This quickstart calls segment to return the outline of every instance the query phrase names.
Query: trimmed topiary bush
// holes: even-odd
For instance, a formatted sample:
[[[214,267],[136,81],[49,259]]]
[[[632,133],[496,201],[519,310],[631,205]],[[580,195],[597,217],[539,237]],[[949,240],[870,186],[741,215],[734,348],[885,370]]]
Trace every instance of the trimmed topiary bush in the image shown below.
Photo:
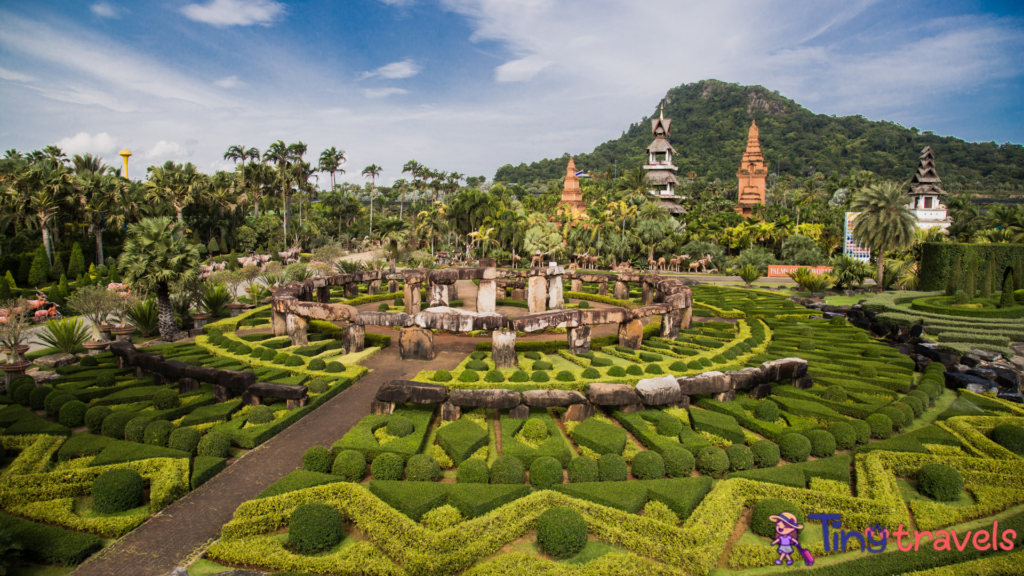
[[[539,370],[549,370],[553,369],[553,364],[550,362],[539,360],[533,363],[532,369],[536,371]]]
[[[738,444],[734,444],[724,449],[729,461],[729,466],[731,471],[738,471],[749,470],[754,467],[754,456],[750,448],[744,445]]]
[[[809,339],[805,339],[800,341],[798,345],[798,349],[802,351],[811,351],[815,350],[815,345],[813,341]]]
[[[858,376],[865,378],[876,378],[878,374],[875,366],[865,365],[859,368],[858,372]]]
[[[835,455],[836,443],[834,436],[829,432],[825,430],[810,430],[803,433],[804,435],[811,443],[810,454],[817,458],[823,458]]]
[[[305,554],[315,554],[330,549],[339,543],[343,537],[344,520],[338,510],[326,504],[318,503],[309,503],[300,505],[293,510],[289,520],[288,542],[299,552]]]
[[[600,477],[597,462],[587,457],[577,457],[570,460],[567,470],[570,483],[593,482],[599,481]]]
[[[157,410],[168,410],[180,407],[180,400],[178,395],[174,390],[168,389],[162,389],[154,393],[152,400],[153,404]]]
[[[93,506],[97,512],[108,514],[126,511],[142,505],[145,488],[143,478],[138,472],[128,469],[114,469],[101,474],[93,481],[91,489]]]
[[[98,387],[110,387],[116,385],[116,379],[114,375],[109,373],[99,375],[96,379],[95,384]]]
[[[767,399],[761,399],[755,405],[754,414],[757,419],[768,422],[776,422],[780,416],[780,410],[777,404]]]
[[[313,371],[322,371],[326,369],[326,362],[322,359],[318,358],[314,358],[309,361],[307,368]]]
[[[730,465],[728,456],[724,450],[720,448],[712,446],[708,446],[700,449],[696,457],[696,466],[698,471],[702,474],[716,478],[720,478],[724,476],[728,470]]]
[[[335,361],[327,363],[325,371],[329,373],[340,373],[345,371],[345,367],[342,363]]]
[[[322,394],[329,390],[330,386],[330,381],[324,378],[316,378],[307,382],[308,392],[314,394]]]
[[[529,483],[534,487],[540,489],[545,489],[549,488],[553,485],[563,483],[563,471],[560,462],[553,457],[545,456],[534,459],[530,466]]]
[[[540,353],[535,351],[531,351],[529,352],[525,352],[524,355],[525,358],[536,361],[541,360],[542,357]]]
[[[537,544],[542,551],[555,558],[568,558],[574,556],[584,549],[588,539],[586,522],[579,512],[568,508],[556,507],[543,511],[537,519]]]
[[[266,352],[267,348],[262,347],[258,347],[254,348],[250,355],[250,356],[254,358],[261,359]]]
[[[610,367],[607,373],[609,377],[622,377],[626,376],[626,371],[623,367],[618,365],[613,365],[615,366]]]
[[[535,371],[531,376],[531,381],[538,383],[544,383],[549,382],[550,379],[548,373],[543,371]]]
[[[317,445],[307,449],[303,455],[303,468],[308,471],[327,474],[331,471],[333,460],[330,450],[326,447]]]
[[[170,448],[183,451],[191,455],[195,455],[201,436],[199,432],[193,428],[186,426],[173,430],[168,438],[167,447]]]
[[[505,377],[499,370],[495,369],[494,370],[490,370],[485,374],[484,381],[491,383],[501,383],[505,381]]]
[[[490,484],[523,484],[525,481],[525,469],[522,462],[516,457],[507,455],[498,457],[492,464],[490,470]]]
[[[264,350],[260,358],[264,361],[269,361],[274,362],[278,356],[277,350],[268,348]],[[281,363],[283,363],[286,358],[282,358]]]
[[[518,383],[528,382],[530,379],[529,375],[523,370],[517,370],[508,378],[509,382]]]
[[[466,383],[470,383],[477,382],[480,380],[478,373],[475,371],[467,369],[462,372],[459,376],[458,381]]]
[[[171,422],[164,420],[155,420],[145,428],[143,440],[144,444],[163,447],[167,446],[169,439],[171,433],[175,430],[175,426]]]
[[[635,455],[632,462],[632,474],[637,478],[641,480],[651,480],[660,479],[665,477],[665,462],[662,455],[652,450],[645,450]]]
[[[84,425],[85,415],[88,410],[88,405],[82,401],[75,400],[64,403],[60,409],[59,416],[59,422],[64,426],[71,428],[75,428]]]
[[[659,435],[670,437],[676,437],[681,433],[684,426],[680,419],[671,415],[665,415],[657,423],[656,428]]]
[[[104,406],[95,406],[88,409],[85,414],[84,423],[91,434],[101,434],[104,420],[108,416],[112,413],[111,408]]]
[[[47,415],[56,418],[59,414],[61,407],[68,402],[77,400],[77,397],[69,393],[60,391],[56,391],[44,397],[44,405]],[[22,386],[18,391],[24,398],[26,402],[18,402],[24,405],[29,404],[32,386]]]
[[[435,372],[432,378],[433,382],[449,382],[453,379],[451,374],[448,370],[442,369]]]
[[[834,436],[836,450],[846,450],[850,449],[855,445],[857,440],[854,428],[851,424],[844,422],[834,422],[829,425],[828,431]],[[813,454],[813,445],[812,452]]]
[[[273,358],[272,362],[275,364],[283,365],[287,362],[290,357],[287,353],[282,352],[276,354]]]
[[[673,372],[685,372],[688,368],[686,362],[682,360],[678,360],[669,365],[669,369]]]
[[[811,447],[811,442],[808,438],[801,434],[793,432],[783,435],[779,442],[780,454],[782,458],[791,463],[805,462],[810,455]]]
[[[274,412],[269,406],[263,405],[258,405],[251,408],[246,417],[246,421],[248,424],[257,425],[267,424],[274,421]]]
[[[545,422],[539,418],[529,418],[523,425],[520,431],[525,438],[533,442],[540,442],[546,439],[549,435]]]
[[[465,365],[467,370],[479,371],[483,372],[488,370],[489,368],[486,362],[479,360],[472,360]]]
[[[555,377],[556,381],[563,382],[572,382],[576,379],[571,372],[564,370],[557,372]]]
[[[344,481],[353,482],[361,482],[365,476],[366,472],[366,462],[363,454],[354,450],[344,450],[335,457],[331,470],[331,474],[341,477]]]
[[[371,463],[370,470],[374,479],[379,480],[401,480],[404,474],[405,464],[404,459],[396,453],[386,452],[378,455]]]
[[[768,440],[759,440],[750,446],[751,451],[754,462],[758,468],[768,468],[777,466],[780,462],[781,456],[779,447],[775,443]]]
[[[778,499],[765,499],[755,504],[752,511],[751,528],[754,533],[767,538],[774,538],[776,533],[776,526],[775,522],[771,521],[769,517],[779,515],[784,512],[788,512],[794,515],[800,524],[805,524],[806,516],[803,510],[798,506],[786,500]]]
[[[600,378],[600,372],[596,368],[592,367],[588,367],[581,373],[581,378],[586,379],[596,379]]]
[[[90,356],[85,356],[79,361],[79,365],[83,367],[94,367],[98,365],[98,361],[94,357]]]
[[[656,364],[648,364],[643,371],[647,374],[655,375],[659,375],[664,374],[664,372],[660,365]]]
[[[867,444],[871,437],[871,426],[866,421],[860,420],[852,420],[848,422],[854,429],[857,444]]]
[[[1001,424],[992,429],[991,434],[991,439],[996,443],[1014,453],[1020,455],[1024,455],[1024,427],[1008,424]]]
[[[240,343],[234,347],[233,352],[239,355],[250,355],[252,351],[251,347],[245,344]]]
[[[630,376],[641,376],[644,374],[642,369],[637,364],[631,364],[626,369],[626,374]]]
[[[930,463],[922,466],[919,470],[917,476],[917,489],[921,494],[939,501],[958,501],[963,488],[964,480],[961,474],[953,467],[943,464]]]
[[[230,454],[231,443],[229,438],[220,432],[212,431],[202,437],[197,447],[197,456],[210,456],[223,458],[227,458]]]
[[[879,411],[868,416],[865,421],[870,428],[870,437],[878,439],[886,439],[892,436],[893,428],[893,423],[889,416]]]
[[[908,395],[901,398],[901,403],[909,407],[912,412],[912,418],[917,418],[924,412],[925,404],[919,398]]]
[[[101,428],[101,435],[119,440],[125,439],[125,429],[130,420],[136,417],[136,413],[132,412],[119,411],[109,413],[104,419]]]
[[[437,481],[441,476],[441,470],[439,464],[431,456],[424,454],[417,454],[408,459],[405,470],[407,480],[412,481]]]
[[[131,442],[142,443],[144,440],[145,429],[153,420],[153,418],[143,416],[139,417],[136,417],[129,421],[125,428],[125,435],[124,439]]]
[[[386,430],[388,435],[399,437],[404,437],[410,434],[414,431],[414,424],[406,417],[398,415],[394,415],[388,419]]]
[[[601,456],[597,461],[599,472],[600,481],[605,482],[611,482],[624,481],[627,479],[628,471],[627,463],[621,455],[609,453]]]
[[[287,367],[299,367],[304,366],[304,362],[302,357],[298,355],[290,355],[284,364]]]
[[[681,478],[690,477],[695,467],[695,459],[692,453],[687,449],[680,447],[672,447],[665,450],[662,455],[665,465],[666,475],[671,478]]]
[[[54,391],[54,387],[47,385],[34,387],[29,391],[29,405],[34,410],[41,410],[45,409],[45,400],[48,395]]]
[[[846,390],[842,386],[834,385],[826,388],[822,395],[823,399],[835,402],[846,402],[848,398]]]
[[[458,465],[456,479],[457,483],[477,483],[488,484],[490,472],[486,462],[482,460],[474,458],[468,458]]]
[[[882,414],[888,417],[892,423],[893,429],[896,431],[900,430],[909,424],[909,420],[904,412],[894,405],[882,407],[876,412]]]

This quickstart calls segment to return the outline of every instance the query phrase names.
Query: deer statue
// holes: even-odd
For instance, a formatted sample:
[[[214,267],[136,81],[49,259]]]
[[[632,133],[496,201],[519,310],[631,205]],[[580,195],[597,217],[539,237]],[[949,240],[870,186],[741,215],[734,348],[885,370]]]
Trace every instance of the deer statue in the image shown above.
[[[543,265],[543,255],[538,251],[532,258],[531,263],[531,267],[538,267]]]
[[[666,268],[666,259],[663,257],[659,257],[658,262],[658,269],[664,271]]]
[[[521,260],[521,256],[517,254],[513,254],[512,259],[512,267],[517,269],[519,265]]]
[[[658,265],[657,261],[652,258],[648,258],[649,270],[653,270],[657,269],[657,265]]]

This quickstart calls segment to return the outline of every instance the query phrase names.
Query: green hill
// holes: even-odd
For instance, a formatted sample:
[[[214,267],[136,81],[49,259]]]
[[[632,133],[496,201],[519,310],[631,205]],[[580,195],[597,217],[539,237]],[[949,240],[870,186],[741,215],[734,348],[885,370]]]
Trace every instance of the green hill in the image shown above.
[[[762,147],[771,172],[798,177],[812,176],[815,172],[848,174],[858,170],[869,170],[887,179],[908,180],[916,166],[920,150],[929,145],[936,151],[939,172],[948,191],[967,189],[997,191],[1020,190],[1024,184],[1024,147],[1018,144],[971,143],[951,136],[944,137],[886,121],[871,121],[859,115],[839,117],[813,113],[795,102],[761,86],[740,86],[711,79],[670,89],[665,100],[665,116],[673,118],[670,140],[677,153],[674,159],[681,178],[691,172],[702,178],[736,182],[735,172],[745,147],[750,120],[757,120]],[[651,140],[649,117],[645,117],[617,138],[599,145],[592,152],[574,155],[577,168],[596,174],[617,167],[619,172],[643,164],[645,149]],[[523,183],[564,177],[567,156],[515,166],[505,165],[497,170],[494,181]]]

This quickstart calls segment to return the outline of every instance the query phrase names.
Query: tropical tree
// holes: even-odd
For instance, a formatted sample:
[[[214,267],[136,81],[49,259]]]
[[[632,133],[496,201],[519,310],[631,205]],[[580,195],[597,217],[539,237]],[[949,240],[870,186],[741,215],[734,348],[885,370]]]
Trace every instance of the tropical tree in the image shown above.
[[[148,180],[145,185],[148,199],[168,203],[175,209],[178,223],[183,223],[183,211],[185,207],[193,203],[205,184],[206,176],[198,172],[192,163],[177,164],[169,160],[162,166],[156,166],[148,168]]]
[[[361,175],[365,178],[371,178],[370,199],[370,225],[369,230],[371,238],[373,233],[373,195],[375,180],[380,174],[382,170],[380,167],[375,164],[371,164],[363,169]]]
[[[167,341],[178,339],[179,331],[174,319],[169,287],[171,283],[189,279],[195,275],[199,259],[198,249],[184,238],[184,225],[164,217],[146,219],[139,223],[129,226],[128,233],[118,265],[125,282],[149,292],[155,291],[158,305],[160,336]]]
[[[911,246],[915,238],[916,218],[910,210],[902,186],[889,180],[861,189],[854,198],[851,204],[851,211],[860,212],[853,223],[853,237],[860,245],[870,247],[876,258],[877,266],[876,293],[884,292],[884,252],[888,250],[902,250]]]
[[[286,243],[288,236],[288,226],[290,217],[291,195],[291,174],[290,169],[293,156],[293,151],[281,139],[269,146],[263,157],[263,162],[277,164],[277,176],[280,183],[283,206],[283,222],[284,238]]]
[[[408,234],[410,230],[409,223],[399,218],[387,218],[380,221],[378,227],[378,232],[382,241],[382,247],[389,260],[391,272],[395,272],[396,263],[401,257],[404,252],[408,251]]]
[[[333,191],[336,185],[335,176],[336,173],[344,174],[345,170],[340,167],[346,161],[345,150],[338,150],[333,146],[321,153],[318,166],[317,171],[330,173],[331,189]]]

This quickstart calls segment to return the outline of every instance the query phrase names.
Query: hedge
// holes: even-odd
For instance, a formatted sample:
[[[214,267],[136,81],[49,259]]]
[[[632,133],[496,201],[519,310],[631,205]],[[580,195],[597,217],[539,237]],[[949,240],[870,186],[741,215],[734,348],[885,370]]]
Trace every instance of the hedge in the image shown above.
[[[321,485],[342,482],[343,480],[337,476],[330,474],[326,474],[311,472],[304,470],[294,470],[268,487],[255,498],[258,499],[267,498],[303,489]]]
[[[599,454],[621,454],[627,442],[627,435],[624,429],[601,421],[595,418],[588,418],[578,425],[571,434],[573,440],[579,445],[590,449]]]
[[[633,514],[637,513],[647,501],[648,488],[641,482],[617,481],[611,482],[575,483],[552,486],[552,490],[577,498],[624,511]]]
[[[425,513],[446,503],[447,499],[448,485],[434,482],[390,481],[372,480],[369,485],[370,492],[392,507],[406,515],[415,522],[419,522]]]
[[[994,257],[996,278],[1002,279],[1007,268],[1015,267],[1017,259],[1024,259],[1024,245],[995,243],[983,244],[948,243],[925,243],[922,247],[922,257],[920,270],[918,275],[920,280],[919,291],[934,291],[945,290],[949,280],[950,269],[959,256],[963,266],[971,257],[982,263],[986,263],[990,257]],[[1017,271],[1018,275],[1023,271]]]
[[[515,436],[526,421],[508,417],[508,411],[502,411],[500,419],[502,454],[508,456],[513,456],[520,460],[528,468],[534,459],[544,456],[550,456],[559,461],[563,468],[567,466],[573,455],[557,424],[548,413],[546,409],[534,409],[530,410],[530,418],[538,418],[544,422],[548,430],[548,438],[535,448],[519,441]]]
[[[381,453],[388,452],[397,454],[406,460],[422,450],[427,434],[434,409],[434,405],[409,405],[395,410],[392,415],[370,415],[365,417],[339,440],[333,444],[332,451],[336,454],[346,450],[355,450],[362,453],[368,462],[372,462]],[[388,421],[392,417],[406,418],[414,424],[414,431],[410,434],[381,445],[373,433],[377,428],[386,426]]]
[[[5,514],[0,511],[0,522],[12,540],[21,544],[26,559],[46,564],[77,565],[103,547],[102,539],[98,537],[26,520]]]
[[[457,465],[468,459],[479,449],[488,444],[488,433],[486,429],[467,419],[460,419],[445,425],[438,429],[436,434],[437,442],[454,462]]]

